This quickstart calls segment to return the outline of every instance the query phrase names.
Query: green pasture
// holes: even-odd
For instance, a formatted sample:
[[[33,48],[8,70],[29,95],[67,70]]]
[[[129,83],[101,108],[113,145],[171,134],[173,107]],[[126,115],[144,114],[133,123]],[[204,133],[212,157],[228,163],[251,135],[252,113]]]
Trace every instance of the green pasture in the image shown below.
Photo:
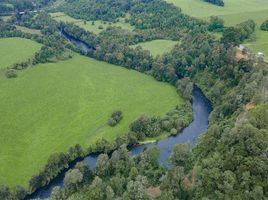
[[[33,34],[42,35],[40,30],[27,28],[28,27],[20,26],[16,25],[16,29],[21,31],[27,33]]]
[[[177,105],[182,105],[183,101],[174,88],[168,84],[156,81],[151,77],[138,72],[75,54],[72,59],[56,63],[42,64],[18,72],[18,77],[14,79],[8,79],[0,71],[0,111],[1,115],[0,126],[0,185],[4,184],[13,187],[18,184],[27,187],[28,181],[33,174],[37,174],[52,153],[67,151],[69,147],[78,144],[87,147],[101,138],[112,140],[118,136],[126,133],[131,122],[143,114],[162,116]],[[123,119],[116,127],[109,127],[107,123],[112,112],[120,109],[123,113]],[[25,50],[11,51],[7,54],[11,57],[15,57]],[[6,62],[1,55],[0,62]]]
[[[169,52],[173,49],[175,45],[179,43],[178,41],[166,40],[155,40],[147,42],[146,42],[135,44],[137,45],[133,45],[130,47],[136,48],[134,47],[140,46],[145,50],[151,51],[149,52],[154,56],[161,55],[165,53]]]
[[[33,41],[27,39],[17,38],[4,38],[0,39],[0,69],[3,69],[8,67],[13,64],[20,62],[25,61],[29,58],[31,58],[34,54],[36,52],[41,48],[41,45]]]
[[[173,3],[176,6],[181,8],[183,12],[192,16],[199,18],[205,18],[213,15],[215,16],[219,16],[235,14],[241,13],[242,15],[247,12],[258,12],[268,10],[268,1],[266,0],[224,0],[226,6],[222,7],[218,6],[205,2],[201,0],[165,0],[169,3]]]
[[[98,34],[109,26],[120,27],[123,29],[125,29],[131,31],[135,28],[129,24],[124,22],[124,18],[120,18],[118,19],[119,21],[115,23],[110,23],[98,20],[93,23],[95,24],[92,24],[93,22],[79,19],[76,19],[69,16],[62,12],[58,12],[54,13],[50,13],[53,18],[57,21],[61,21],[66,22],[73,23],[88,31]],[[98,27],[102,26],[103,28],[101,29]]]

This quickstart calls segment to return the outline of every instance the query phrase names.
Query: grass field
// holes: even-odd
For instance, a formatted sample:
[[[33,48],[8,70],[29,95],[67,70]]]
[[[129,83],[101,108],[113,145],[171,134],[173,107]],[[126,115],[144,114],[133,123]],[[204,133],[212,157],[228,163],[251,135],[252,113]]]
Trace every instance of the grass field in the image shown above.
[[[165,53],[169,52],[173,49],[175,45],[179,43],[178,41],[164,40],[152,40],[154,41],[145,42],[130,46],[134,48],[140,46],[145,50],[149,50],[153,56],[161,55]]]
[[[27,33],[33,34],[42,35],[40,30],[27,28],[28,27],[20,26],[16,25],[16,29],[21,31]]]
[[[259,28],[260,24],[265,20],[268,19],[268,0],[225,0],[225,6],[223,7],[216,6],[212,4],[204,2],[200,0],[166,0],[167,2],[172,3],[177,6],[181,8],[183,12],[192,16],[206,20],[208,20],[210,16],[214,15],[215,16],[220,16],[225,22],[225,26],[231,26],[237,24],[241,22],[249,19],[253,19],[258,25],[256,33],[256,41],[247,41],[246,44],[249,47],[255,52],[261,51],[265,53],[266,56],[268,56],[268,32],[262,31]]]
[[[20,62],[25,61],[29,58],[31,58],[34,54],[36,52],[41,48],[41,45],[33,41],[27,39],[17,38],[6,38],[4,39],[0,39],[0,69],[3,69],[13,64]]]
[[[124,18],[119,18],[119,22],[109,24],[108,22],[98,21],[94,21],[95,24],[93,26],[92,21],[88,21],[76,19],[69,16],[64,13],[60,12],[55,12],[57,13],[51,13],[51,16],[57,21],[61,21],[66,22],[73,23],[88,31],[98,34],[109,26],[113,26],[120,27],[123,29],[125,29],[131,31],[135,28],[129,24],[124,22]],[[103,29],[99,29],[99,25],[103,27]]]
[[[11,187],[19,184],[27,187],[27,182],[32,175],[37,173],[46,162],[50,154],[54,152],[66,151],[69,147],[78,143],[85,147],[93,143],[99,138],[103,137],[109,140],[113,139],[117,136],[126,133],[130,123],[142,114],[155,115],[161,116],[177,105],[181,105],[183,101],[176,92],[175,88],[167,84],[156,81],[151,77],[138,72],[109,64],[75,54],[72,59],[55,63],[44,64],[18,72],[18,79],[8,79],[0,72],[0,111],[1,115],[0,126],[0,185],[5,184]],[[111,113],[116,110],[122,110],[124,119],[115,127],[110,127],[106,125]],[[17,53],[9,52],[11,56],[15,57]],[[0,62],[4,62],[1,56]]]

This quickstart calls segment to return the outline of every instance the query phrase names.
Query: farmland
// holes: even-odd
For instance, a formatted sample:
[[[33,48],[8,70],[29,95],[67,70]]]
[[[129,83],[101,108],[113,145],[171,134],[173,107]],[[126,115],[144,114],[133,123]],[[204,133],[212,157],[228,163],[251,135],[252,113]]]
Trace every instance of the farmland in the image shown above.
[[[85,147],[96,142],[97,139],[104,137],[108,140],[111,140],[127,131],[130,123],[142,114],[155,115],[163,115],[168,111],[183,102],[173,87],[156,81],[152,78],[141,73],[80,56],[75,54],[72,59],[55,63],[41,64],[35,67],[20,71],[17,79],[8,79],[1,73],[0,78],[0,112],[3,117],[0,121],[1,136],[0,145],[0,183],[13,187],[18,184],[27,187],[27,182],[33,174],[37,174],[41,167],[46,163],[49,156],[54,152],[66,151],[69,147],[78,143]],[[107,121],[114,110],[122,110],[124,119],[115,127],[108,126]],[[8,55],[13,57],[17,56],[11,50]],[[0,57],[1,64],[5,61]]]
[[[25,61],[33,56],[33,54],[39,50],[41,46],[41,45],[33,41],[27,39],[17,38],[7,38],[3,39],[0,39],[0,58],[1,62],[0,69],[3,69],[15,63]]]
[[[163,40],[152,40],[154,41],[145,42],[134,45],[131,46],[134,47],[140,46],[145,50],[146,50],[150,51],[153,56],[162,55],[164,53],[170,52],[178,42],[179,41]]]
[[[120,27],[123,29],[125,29],[131,31],[135,28],[130,25],[130,24],[124,22],[124,18],[120,18],[118,19],[119,21],[115,23],[111,23],[105,22],[99,20],[92,22],[94,21],[87,21],[73,18],[69,16],[64,13],[60,12],[55,12],[57,13],[51,13],[51,16],[57,21],[61,21],[70,23],[74,23],[76,25],[81,27],[88,31],[98,34],[109,26],[113,26]],[[101,27],[103,28],[100,28]]]

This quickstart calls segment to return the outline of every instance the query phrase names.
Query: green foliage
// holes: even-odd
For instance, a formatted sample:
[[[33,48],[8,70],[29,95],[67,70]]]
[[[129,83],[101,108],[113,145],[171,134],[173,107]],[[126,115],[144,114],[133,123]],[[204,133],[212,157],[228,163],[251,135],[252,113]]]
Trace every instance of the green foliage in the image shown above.
[[[100,154],[100,155],[97,160],[96,165],[96,173],[99,177],[103,177],[107,176],[109,172],[108,169],[109,165],[108,167],[108,162],[109,158],[107,154]]]
[[[131,5],[131,0],[119,0],[115,1],[111,0],[107,0],[100,2],[96,0],[82,0],[74,1],[68,0],[60,7],[60,11],[66,12],[67,14],[71,16],[79,19],[92,20],[98,20],[100,19],[105,21],[109,21],[111,22],[120,17],[124,16],[127,11],[129,11],[129,9]]]
[[[77,188],[78,184],[82,182],[83,178],[83,174],[77,169],[75,169],[68,171],[65,175],[64,179],[64,183],[65,187],[69,189],[70,191],[72,187]]]
[[[135,181],[132,180],[128,182],[127,187],[127,189],[123,196],[124,199],[133,200],[144,200],[149,199],[145,192],[145,189],[147,185],[147,181],[146,177],[140,176],[140,175],[136,177]]]
[[[264,31],[268,31],[268,20],[265,21],[261,24],[260,29]]]
[[[224,21],[220,18],[216,16],[211,16],[210,18],[210,22],[208,23],[210,23],[208,27],[208,30],[212,32],[222,32],[224,28]]]
[[[17,77],[17,73],[16,70],[12,69],[8,69],[5,74],[7,78],[16,78]]]
[[[122,113],[121,111],[116,111],[114,112],[113,112],[109,121],[108,124],[113,127],[114,126],[118,124],[122,119],[123,118]]]
[[[192,96],[193,84],[189,78],[185,77],[186,78],[183,78],[177,81],[176,86],[178,91],[185,99],[192,100]]]
[[[173,153],[170,158],[171,162],[174,166],[179,166],[183,167],[188,170],[192,168],[191,162],[192,148],[191,144],[187,144],[188,143],[184,144],[180,144],[176,145],[173,149]]]
[[[224,1],[222,0],[204,0],[204,1],[220,6],[224,6]]]

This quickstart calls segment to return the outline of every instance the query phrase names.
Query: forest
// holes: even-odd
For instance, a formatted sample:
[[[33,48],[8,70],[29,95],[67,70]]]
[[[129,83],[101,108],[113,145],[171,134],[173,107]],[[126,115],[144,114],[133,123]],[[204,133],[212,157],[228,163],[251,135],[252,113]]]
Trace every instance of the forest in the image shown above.
[[[238,57],[238,46],[252,37],[258,25],[252,20],[247,20],[234,26],[224,27],[224,21],[217,17],[211,17],[209,22],[188,16],[175,6],[162,0],[101,0],[66,0],[56,8],[51,6],[35,14],[28,11],[22,16],[15,13],[8,21],[0,20],[0,38],[19,37],[31,39],[43,45],[27,63],[16,63],[7,70],[7,78],[16,77],[15,72],[42,63],[56,62],[71,59],[72,55],[67,52],[72,51],[94,59],[136,70],[151,76],[157,80],[173,85],[187,102],[183,108],[176,107],[164,117],[142,115],[130,124],[128,132],[111,142],[103,138],[86,149],[77,144],[66,151],[52,154],[43,168],[29,180],[29,188],[18,186],[12,189],[5,186],[0,187],[0,199],[21,199],[48,184],[73,161],[92,153],[98,153],[95,169],[90,168],[85,161],[79,162],[65,174],[63,187],[54,187],[50,200],[124,199],[129,200],[158,199],[163,200],[194,199],[248,199],[259,200],[268,198],[268,82],[268,65],[262,57],[257,57],[251,52],[241,52],[242,58]],[[159,161],[160,150],[156,148],[147,149],[136,157],[129,156],[128,149],[144,139],[158,137],[164,132],[175,134],[188,126],[193,117],[191,113],[192,92],[194,85],[199,87],[212,104],[213,110],[210,115],[208,130],[198,140],[196,145],[188,143],[176,145],[169,159],[169,167],[163,166]],[[74,18],[89,21],[102,20],[112,24],[98,34],[85,30],[74,23],[56,22],[48,12],[63,12]],[[171,51],[160,56],[153,57],[148,50],[144,50],[139,46],[133,48],[129,47],[141,42],[152,41],[157,39],[180,41]],[[83,52],[59,34],[64,33],[90,47],[89,52]],[[111,127],[117,126],[125,116],[119,109],[111,114],[108,122]],[[120,17],[136,28],[132,32],[112,25]],[[16,25],[41,30],[42,35],[26,33],[16,29]],[[14,5],[12,12],[33,8],[25,1],[21,8],[16,1],[6,1]],[[220,6],[224,6],[224,1],[207,1]],[[40,8],[47,5],[48,1],[37,1]],[[222,36],[219,40],[214,36],[213,32],[221,32]],[[266,31],[266,20],[260,28]],[[0,7],[5,12],[11,11],[4,6]]]

